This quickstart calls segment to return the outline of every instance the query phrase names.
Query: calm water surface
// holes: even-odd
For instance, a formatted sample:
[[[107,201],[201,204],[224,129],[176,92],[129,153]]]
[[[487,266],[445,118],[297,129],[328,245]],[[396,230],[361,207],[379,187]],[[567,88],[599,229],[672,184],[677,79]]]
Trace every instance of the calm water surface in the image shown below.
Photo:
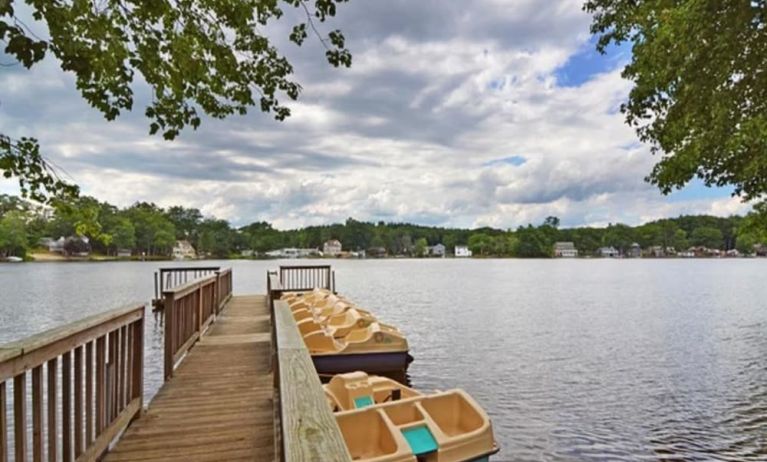
[[[385,322],[397,325],[407,334],[415,360],[409,371],[413,386],[422,390],[464,388],[490,412],[501,449],[498,460],[767,460],[767,260],[647,260],[625,261],[591,260],[563,261],[481,260],[371,260],[333,262],[339,291],[377,314]],[[85,316],[134,301],[148,301],[152,294],[152,272],[160,265],[153,263],[0,264],[0,342],[13,340]],[[265,269],[276,267],[280,262],[240,262],[220,262],[234,268],[234,293],[265,292]],[[146,392],[152,396],[161,384],[162,342],[158,325],[148,316]]]

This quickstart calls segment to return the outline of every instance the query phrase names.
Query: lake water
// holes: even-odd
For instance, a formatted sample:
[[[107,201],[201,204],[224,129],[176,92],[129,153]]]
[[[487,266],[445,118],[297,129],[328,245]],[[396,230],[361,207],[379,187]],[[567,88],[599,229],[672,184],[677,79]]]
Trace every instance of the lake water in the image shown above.
[[[413,386],[421,390],[464,388],[491,414],[497,439],[503,449],[497,460],[767,460],[767,260],[369,260],[365,261],[333,261],[338,291],[376,314],[382,321],[399,326],[407,335],[415,361],[408,370]],[[153,292],[152,273],[161,263],[42,263],[0,265],[0,342],[9,341],[95,313],[134,301],[149,301]],[[234,267],[234,293],[264,293],[266,270],[281,264],[275,261],[204,262]],[[161,384],[162,348],[159,326],[148,316],[146,392],[152,396]]]

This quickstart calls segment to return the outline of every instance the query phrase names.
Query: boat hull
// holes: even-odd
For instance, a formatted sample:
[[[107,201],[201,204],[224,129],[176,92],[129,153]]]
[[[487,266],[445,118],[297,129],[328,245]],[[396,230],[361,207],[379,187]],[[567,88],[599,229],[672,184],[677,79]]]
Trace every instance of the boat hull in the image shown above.
[[[319,374],[337,374],[357,371],[361,371],[369,373],[380,373],[405,371],[413,358],[406,352],[378,352],[376,353],[342,354],[330,355],[313,355],[312,358],[315,368]]]

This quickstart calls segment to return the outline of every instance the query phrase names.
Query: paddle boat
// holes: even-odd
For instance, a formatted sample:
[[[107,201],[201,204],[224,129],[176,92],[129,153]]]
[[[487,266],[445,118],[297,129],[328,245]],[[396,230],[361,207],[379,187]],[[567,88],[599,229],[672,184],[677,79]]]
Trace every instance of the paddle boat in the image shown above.
[[[345,336],[338,338],[322,330],[318,330],[308,333],[303,338],[318,373],[322,375],[333,374],[362,370],[369,372],[393,372],[406,370],[412,358],[408,353],[409,349],[407,341],[398,330],[377,322],[373,322],[365,327],[351,330]]]
[[[388,462],[485,462],[499,450],[494,438],[491,421],[482,408],[464,391],[456,389],[425,395],[387,378],[367,375],[361,371],[334,376],[324,388],[328,403],[335,413],[336,419],[351,456],[354,461]]]
[[[322,289],[317,289],[303,294],[285,294],[282,299],[287,301],[318,373],[322,375],[327,375],[358,370],[381,373],[405,371],[412,360],[407,341],[397,328],[380,322],[369,312],[358,307],[342,297]]]

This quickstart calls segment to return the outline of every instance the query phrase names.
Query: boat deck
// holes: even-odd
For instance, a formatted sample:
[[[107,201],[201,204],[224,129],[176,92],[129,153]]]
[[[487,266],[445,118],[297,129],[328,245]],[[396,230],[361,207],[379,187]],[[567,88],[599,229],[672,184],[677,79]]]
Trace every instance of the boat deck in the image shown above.
[[[155,461],[272,460],[274,456],[273,378],[270,369],[270,322],[265,295],[233,296],[200,340],[190,351],[152,401],[143,415],[134,422],[106,457],[105,461]]]

